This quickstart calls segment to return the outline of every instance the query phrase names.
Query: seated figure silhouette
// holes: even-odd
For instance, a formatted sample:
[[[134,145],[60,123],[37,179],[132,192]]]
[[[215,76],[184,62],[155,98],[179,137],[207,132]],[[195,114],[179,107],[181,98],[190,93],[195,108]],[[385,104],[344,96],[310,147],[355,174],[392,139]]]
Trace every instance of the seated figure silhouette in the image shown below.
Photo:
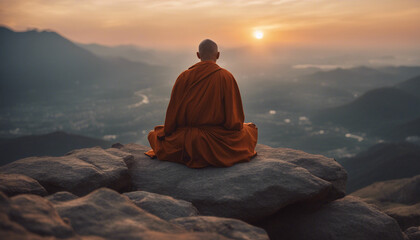
[[[197,57],[202,60],[180,74],[173,87],[164,125],[156,126],[147,136],[152,149],[144,153],[152,158],[156,157],[160,160],[182,163],[192,168],[200,168],[208,166],[227,167],[240,162],[246,162],[256,155],[255,149],[258,133],[256,126],[252,123],[244,123],[244,113],[239,89],[236,81],[230,72],[218,66],[216,62],[220,54],[216,43],[211,40],[207,39],[200,43]]]

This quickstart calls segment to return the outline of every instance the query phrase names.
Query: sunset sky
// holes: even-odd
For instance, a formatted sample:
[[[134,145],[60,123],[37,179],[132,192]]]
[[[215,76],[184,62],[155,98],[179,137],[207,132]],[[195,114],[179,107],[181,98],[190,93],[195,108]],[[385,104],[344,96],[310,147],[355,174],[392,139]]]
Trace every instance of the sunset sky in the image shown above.
[[[240,46],[254,44],[312,46],[386,47],[407,48],[420,47],[420,0],[252,0],[248,1],[234,0],[215,0],[211,1],[195,0],[174,1],[168,0],[85,0],[81,1],[65,0],[0,0],[0,24],[18,31],[23,31],[29,28],[48,29],[55,31],[74,41],[84,43],[97,43],[109,45],[132,44],[147,47],[171,49],[196,45],[202,38],[211,38],[227,46]],[[264,38],[256,39],[253,34],[257,30],[264,32]]]

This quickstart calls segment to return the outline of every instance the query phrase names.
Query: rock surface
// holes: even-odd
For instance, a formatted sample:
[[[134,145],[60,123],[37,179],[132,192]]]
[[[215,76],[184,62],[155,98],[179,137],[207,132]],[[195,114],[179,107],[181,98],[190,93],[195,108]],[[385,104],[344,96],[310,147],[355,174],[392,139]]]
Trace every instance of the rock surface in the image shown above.
[[[197,216],[199,211],[189,202],[182,200],[178,200],[171,197],[153,193],[142,191],[134,191],[132,192],[124,193],[131,201],[139,207],[148,212],[165,220],[170,220],[176,218],[184,217]]]
[[[332,199],[340,198],[345,196],[346,183],[347,179],[347,173],[343,167],[336,161],[334,159],[319,155],[310,154],[305,152],[288,148],[273,148],[262,144],[258,144],[256,148],[257,154],[256,159],[260,159],[271,158],[279,159],[295,164],[308,170],[312,174],[320,178],[329,182],[333,184],[333,190],[330,197]]]
[[[204,232],[198,233],[190,232],[181,226],[173,223],[168,222],[145,211],[135,205],[129,198],[110,189],[101,188],[83,197],[73,200],[63,202],[59,202],[54,205],[61,217],[68,218],[75,232],[82,236],[88,236],[92,235],[99,236],[105,239],[170,239],[175,240],[192,239],[196,240],[203,239],[218,239],[222,240],[229,239],[214,232]]]
[[[271,218],[262,223],[269,234],[271,240],[280,239],[286,239],[303,240],[314,239],[367,240],[400,240],[404,239],[400,228],[395,220],[358,198],[347,196],[347,197],[325,204],[319,209],[312,210],[295,208],[284,209]]]
[[[249,222],[255,221],[271,215],[286,206],[297,202],[326,201],[327,195],[339,195],[331,193],[336,192],[340,184],[334,184],[311,173],[311,171],[321,176],[323,172],[315,166],[331,165],[328,171],[338,171],[331,178],[337,183],[345,180],[345,172],[334,160],[315,155],[311,155],[298,151],[285,150],[284,159],[265,158],[263,154],[257,157],[250,162],[242,164],[238,164],[228,168],[217,168],[191,169],[183,165],[179,164],[151,159],[144,155],[144,151],[149,149],[147,147],[135,144],[119,145],[120,150],[132,154],[135,158],[135,163],[130,170],[133,187],[137,189],[170,196],[190,202],[198,209],[201,214],[206,215],[225,217],[240,219]],[[325,164],[315,164],[317,157]],[[279,155],[283,149],[277,149]],[[300,162],[301,166],[292,162]],[[309,167],[310,171],[306,169],[302,166]],[[327,164],[328,160],[332,163]],[[343,179],[339,180],[340,175]]]
[[[181,225],[187,229],[196,232],[216,232],[231,239],[240,240],[267,240],[269,239],[266,232],[262,229],[243,222],[238,220],[225,218],[206,216],[200,216],[196,217],[187,217],[174,219],[170,222]]]
[[[374,204],[380,209],[397,220],[403,230],[413,226],[420,226],[420,174],[411,178],[407,178],[377,182],[359,190],[351,194],[357,196],[369,203]]]
[[[420,226],[416,227],[411,227],[409,228],[404,232],[408,238],[408,240],[420,240]]]
[[[63,202],[76,199],[79,197],[69,192],[61,191],[63,192],[57,192],[53,194],[46,197],[45,198],[51,202],[54,203]]]
[[[419,226],[420,224],[420,203],[416,204],[407,206],[401,206],[390,208],[383,210],[384,212],[395,219],[396,219],[400,226],[403,230],[413,226]]]
[[[10,199],[0,192],[0,236],[4,239],[42,239],[46,238],[50,239],[53,237],[61,239],[63,238],[68,239],[77,237],[71,226],[58,215],[52,204],[40,196],[29,194],[23,194]]]
[[[0,168],[0,173],[15,174],[22,174],[30,177],[36,180],[50,193],[61,191],[67,191],[79,196],[84,195],[100,187],[107,187],[118,190],[129,189],[129,180],[128,169],[123,157],[116,156],[98,147],[93,148],[81,149],[70,152],[66,155],[61,157],[32,157],[21,159],[1,167]],[[120,153],[126,156],[129,154]]]
[[[43,196],[47,195],[47,191],[35,180],[31,178],[24,175],[18,174],[0,174],[0,191],[9,196],[12,196],[20,194],[34,194],[38,195]]]

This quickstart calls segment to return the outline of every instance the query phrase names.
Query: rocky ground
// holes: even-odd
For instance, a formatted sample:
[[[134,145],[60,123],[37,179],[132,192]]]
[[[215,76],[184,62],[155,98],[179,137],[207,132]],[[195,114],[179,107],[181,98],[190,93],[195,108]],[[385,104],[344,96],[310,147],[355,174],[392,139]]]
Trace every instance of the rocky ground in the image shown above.
[[[240,240],[277,239],[324,239],[379,240],[418,239],[420,229],[416,226],[409,228],[403,233],[397,221],[374,206],[357,197],[345,195],[347,172],[334,159],[290,149],[272,148],[262,145],[257,146],[258,155],[251,162],[238,164],[228,168],[217,168],[191,169],[179,164],[150,159],[143,154],[147,147],[135,144],[116,144],[110,149],[90,148],[75,150],[61,157],[32,157],[18,160],[0,168],[0,236],[4,239],[154,239],[236,239]]]

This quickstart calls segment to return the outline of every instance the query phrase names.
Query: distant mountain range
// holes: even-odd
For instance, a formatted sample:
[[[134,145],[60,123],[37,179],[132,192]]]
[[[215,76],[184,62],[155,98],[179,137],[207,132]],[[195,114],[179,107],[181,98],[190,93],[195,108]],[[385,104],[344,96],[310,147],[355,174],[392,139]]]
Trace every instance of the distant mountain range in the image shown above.
[[[335,124],[343,126],[352,131],[366,132],[377,136],[386,137],[391,137],[394,135],[399,135],[400,140],[402,135],[397,132],[404,129],[405,135],[404,137],[411,136],[415,133],[410,130],[420,128],[419,123],[416,119],[420,119],[420,93],[416,90],[420,89],[420,76],[414,78],[404,81],[392,87],[387,87],[375,89],[367,92],[353,101],[345,105],[320,111],[313,116],[314,121],[318,123],[325,123],[329,122]]]
[[[300,80],[305,83],[314,83],[350,92],[356,96],[359,96],[364,93],[375,88],[388,87],[392,86],[405,79],[411,78],[420,74],[420,67],[415,66],[411,67],[401,66],[403,67],[394,67],[370,68],[362,66],[348,69],[337,68],[337,69],[326,71],[321,71],[301,77]]]
[[[402,178],[411,177],[420,174],[420,146],[418,145],[405,142],[401,142],[399,143],[383,143],[375,145],[351,158],[347,158],[339,160],[348,173],[347,192],[350,193],[369,185],[375,182]]]
[[[111,147],[111,142],[106,141],[99,139],[57,131],[55,132],[43,135],[32,135],[9,139],[0,139],[0,165],[3,165],[18,159],[33,156],[60,156],[72,150],[77,149],[98,146],[105,148]]]
[[[78,96],[91,96],[96,94],[100,91],[112,91],[120,89],[131,89],[135,87],[147,87],[160,81],[158,68],[146,64],[122,59],[107,59],[101,58],[73,43],[55,32],[31,30],[24,32],[16,32],[4,27],[0,27],[0,98],[1,106],[8,106],[31,101],[48,101],[72,94],[76,91]]]

